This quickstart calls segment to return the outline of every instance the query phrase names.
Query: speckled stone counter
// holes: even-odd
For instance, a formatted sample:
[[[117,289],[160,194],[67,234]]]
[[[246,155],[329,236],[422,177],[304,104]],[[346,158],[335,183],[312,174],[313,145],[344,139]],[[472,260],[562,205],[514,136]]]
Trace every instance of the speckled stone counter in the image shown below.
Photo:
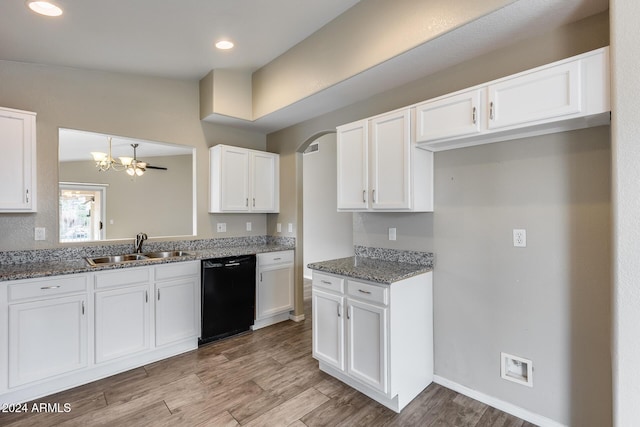
[[[123,254],[132,252],[128,245],[121,249],[118,245],[89,254],[78,252],[76,257],[68,259],[55,259],[37,258],[37,261],[17,263],[1,263],[0,268],[0,281],[6,281],[67,274],[84,273],[112,269],[118,269],[157,264],[233,256],[245,255],[286,250],[293,250],[295,246],[295,240],[272,241],[260,240],[248,240],[248,244],[239,244],[244,241],[233,241],[237,245],[228,245],[229,241],[219,245],[214,243],[211,247],[207,248],[199,241],[170,246],[172,250],[176,248],[188,252],[188,256],[140,260],[107,265],[90,266],[84,256],[97,256]],[[167,250],[156,247],[148,247],[145,251]]]
[[[427,272],[432,271],[433,267],[433,254],[425,253],[425,257],[421,258],[421,264],[395,261],[381,258],[389,254],[385,253],[378,258],[374,258],[361,256],[355,256],[313,263],[307,265],[310,269],[357,279],[380,283],[389,284]],[[381,254],[387,250],[379,249],[377,252]],[[359,254],[358,249],[355,254]],[[396,257],[393,254],[391,258]]]

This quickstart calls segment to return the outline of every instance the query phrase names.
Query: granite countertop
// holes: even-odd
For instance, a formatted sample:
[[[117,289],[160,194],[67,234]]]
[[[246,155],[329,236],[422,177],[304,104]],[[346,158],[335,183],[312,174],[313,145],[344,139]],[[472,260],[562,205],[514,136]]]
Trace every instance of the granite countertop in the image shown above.
[[[295,249],[293,245],[275,244],[250,244],[244,245],[193,250],[184,250],[191,255],[186,256],[132,261],[118,264],[90,266],[84,258],[61,260],[0,265],[0,282],[5,281],[69,274],[82,273],[142,266],[176,262],[180,262],[232,256],[246,255]]]
[[[349,257],[308,264],[310,269],[333,274],[345,276],[357,279],[380,283],[389,284],[421,274],[432,271],[432,265],[425,265],[356,256]]]

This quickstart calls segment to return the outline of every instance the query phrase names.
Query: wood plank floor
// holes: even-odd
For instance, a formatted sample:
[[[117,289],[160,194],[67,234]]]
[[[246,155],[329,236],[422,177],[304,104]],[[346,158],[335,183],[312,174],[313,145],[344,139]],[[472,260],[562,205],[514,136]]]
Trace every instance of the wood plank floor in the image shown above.
[[[0,426],[23,426],[237,426],[410,426],[531,427],[528,423],[438,385],[432,384],[404,409],[401,414],[397,414],[342,383],[319,371],[317,362],[311,357],[311,305],[308,299],[305,304],[306,321],[298,323],[288,321],[250,333],[207,345],[197,350],[44,398],[39,402],[71,404],[71,412],[65,413],[0,414]]]

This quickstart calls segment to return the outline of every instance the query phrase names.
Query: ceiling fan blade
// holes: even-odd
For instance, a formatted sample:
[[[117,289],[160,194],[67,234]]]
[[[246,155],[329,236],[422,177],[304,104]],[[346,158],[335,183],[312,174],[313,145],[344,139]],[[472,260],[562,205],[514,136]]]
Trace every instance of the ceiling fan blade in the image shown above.
[[[155,166],[147,164],[146,167],[146,169],[166,170],[169,168],[160,166]]]

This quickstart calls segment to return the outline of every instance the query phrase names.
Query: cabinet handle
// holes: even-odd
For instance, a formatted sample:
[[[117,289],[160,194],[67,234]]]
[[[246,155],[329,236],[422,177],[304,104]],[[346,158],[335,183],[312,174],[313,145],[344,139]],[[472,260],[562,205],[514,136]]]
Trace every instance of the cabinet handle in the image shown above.
[[[338,304],[337,307],[337,316],[340,317],[341,317],[341,304]]]
[[[366,203],[366,190],[363,190],[363,202]]]
[[[281,257],[278,257],[273,259],[274,261],[281,260]]]
[[[476,115],[477,111],[476,107],[473,107],[472,114],[473,125],[474,124],[476,124]]]
[[[376,191],[374,188],[372,191],[372,199],[373,203],[376,203]]]
[[[327,285],[331,285],[332,283],[330,281],[322,280],[320,282]]]
[[[255,196],[253,199],[253,207],[257,206],[256,205]]]
[[[29,203],[29,191],[30,190],[26,189],[26,203]]]
[[[489,115],[491,120],[495,119],[494,118],[494,103],[492,102],[490,102],[490,113]]]
[[[248,207],[249,206],[248,202],[248,198],[246,198],[245,202],[245,206]]]
[[[365,294],[371,294],[371,292],[369,291],[364,290],[360,289],[358,289],[359,292]]]
[[[55,285],[57,286],[49,286],[41,287],[42,290],[44,290],[57,289],[61,287],[60,285]]]
[[[348,306],[347,307],[347,319],[350,320],[350,308],[352,307]]]
[[[157,298],[159,302],[160,300],[160,289],[158,289],[157,294]]]
[[[145,302],[148,303],[148,291],[145,291]]]
[[[81,310],[83,316],[85,313],[85,304],[83,300],[81,303]]]
[[[261,271],[260,276],[260,282],[264,281],[263,280],[263,274]]]

